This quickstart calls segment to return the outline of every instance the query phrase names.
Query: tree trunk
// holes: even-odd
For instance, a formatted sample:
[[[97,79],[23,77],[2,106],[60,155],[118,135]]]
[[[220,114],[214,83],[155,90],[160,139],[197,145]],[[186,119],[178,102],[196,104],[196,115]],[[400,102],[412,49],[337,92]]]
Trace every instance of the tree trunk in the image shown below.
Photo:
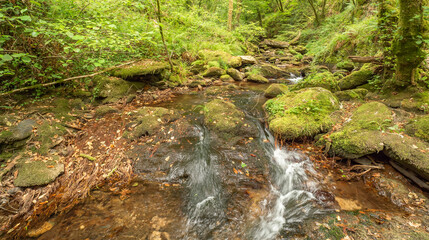
[[[235,18],[236,20],[236,25],[234,26],[239,26],[240,22],[240,19],[242,11],[242,5],[241,1],[243,0],[237,0],[237,13]]]
[[[405,88],[414,83],[414,80],[416,69],[425,58],[425,54],[422,49],[423,45],[422,33],[423,27],[423,0],[400,0],[399,30],[394,45],[394,51],[397,58],[396,77],[393,88],[400,89]]]
[[[171,57],[169,54],[169,52],[166,43],[163,31],[161,19],[160,1],[158,0],[157,0],[158,16],[158,20],[159,28],[161,36],[161,37],[164,47],[166,53],[168,58],[171,71],[173,71],[173,66],[172,62]]]
[[[262,16],[259,8],[257,8],[258,20],[261,28],[262,26],[263,28]]]
[[[321,18],[324,19],[325,19],[326,15],[326,2],[328,1],[324,0],[323,0],[322,7],[322,13]]]
[[[309,3],[312,9],[315,16],[315,22],[318,27],[320,25],[319,16],[318,16],[316,8],[315,8],[313,0],[308,0]]]
[[[229,0],[228,15],[228,30],[231,31],[232,29],[233,12],[233,0]]]

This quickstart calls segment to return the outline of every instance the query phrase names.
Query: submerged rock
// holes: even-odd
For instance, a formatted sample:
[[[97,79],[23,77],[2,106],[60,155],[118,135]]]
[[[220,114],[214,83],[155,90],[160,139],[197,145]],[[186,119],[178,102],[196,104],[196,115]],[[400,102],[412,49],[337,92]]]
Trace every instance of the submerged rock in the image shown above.
[[[365,84],[375,75],[375,69],[373,66],[369,64],[365,64],[360,70],[352,72],[351,74],[341,79],[338,84],[341,90],[345,90],[352,89]]]
[[[264,96],[268,98],[272,98],[277,97],[277,96],[285,93],[289,91],[289,89],[287,85],[281,84],[272,84],[265,90],[264,95]]]
[[[339,108],[339,103],[337,99],[330,91],[323,88],[309,88],[287,93],[276,98],[270,100],[265,103],[264,108],[268,114],[269,127],[274,133],[287,140],[292,140],[307,137],[313,137],[317,134],[328,131],[333,126],[333,122],[330,116],[331,113]]]
[[[18,176],[14,181],[14,185],[18,187],[26,187],[39,186],[48,184],[52,182],[60,175],[64,172],[64,164],[53,161],[44,162],[42,161],[35,161],[28,163],[22,163],[17,165],[18,172]]]
[[[338,78],[328,71],[323,71],[325,72],[311,74],[302,80],[292,87],[295,90],[312,87],[321,87],[330,90],[331,92],[335,92],[341,89],[339,88],[338,83]]]

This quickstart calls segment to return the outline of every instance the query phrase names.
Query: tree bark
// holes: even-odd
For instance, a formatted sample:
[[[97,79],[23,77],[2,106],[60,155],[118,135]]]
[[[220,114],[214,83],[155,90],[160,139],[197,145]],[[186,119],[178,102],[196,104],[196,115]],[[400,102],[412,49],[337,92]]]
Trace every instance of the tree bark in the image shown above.
[[[157,0],[158,16],[158,23],[161,36],[161,37],[164,47],[166,53],[168,58],[171,72],[172,72],[174,67],[172,62],[171,57],[168,50],[165,39],[162,26],[161,15],[160,2],[161,1]]]
[[[230,31],[232,30],[232,26],[233,12],[233,0],[229,0],[228,15],[228,21],[227,26],[228,24],[228,30]]]
[[[312,9],[315,16],[315,22],[318,27],[320,24],[319,17],[313,1],[314,0],[308,0],[309,3]]]
[[[237,5],[236,3],[237,7],[236,6],[237,10],[237,13],[235,18],[236,20],[236,25],[234,26],[239,26],[240,22],[240,19],[242,11],[242,0],[237,0]]]
[[[400,0],[399,29],[394,45],[394,51],[397,58],[396,71],[396,78],[392,86],[397,89],[405,88],[414,83],[416,69],[425,58],[425,54],[422,49],[423,45],[422,33],[423,27],[423,0]]]

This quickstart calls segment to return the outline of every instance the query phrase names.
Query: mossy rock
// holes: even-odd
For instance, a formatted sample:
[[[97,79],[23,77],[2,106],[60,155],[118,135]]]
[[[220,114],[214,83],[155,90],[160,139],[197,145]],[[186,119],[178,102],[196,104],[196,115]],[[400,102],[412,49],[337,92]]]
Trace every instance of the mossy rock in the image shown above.
[[[345,90],[352,89],[365,84],[369,82],[368,81],[372,79],[372,78],[375,74],[375,67],[369,64],[365,64],[360,70],[352,72],[351,74],[341,79],[338,84],[341,90]]]
[[[192,88],[194,87],[203,86],[207,86],[209,85],[206,81],[202,80],[194,80],[190,82],[189,82],[188,86]]]
[[[82,99],[78,98],[76,99],[71,99],[69,102],[70,107],[73,109],[79,110],[83,110],[85,109],[85,105]]]
[[[348,71],[352,71],[355,67],[353,63],[348,61],[342,61],[344,62],[340,62],[336,64],[337,69],[347,70]]]
[[[259,74],[250,74],[247,76],[247,80],[251,82],[262,83],[267,83],[270,81],[263,76]]]
[[[235,56],[234,56],[230,58],[227,63],[230,67],[234,68],[238,68],[242,66],[242,61],[241,57]]]
[[[95,117],[99,118],[111,113],[115,113],[119,111],[117,109],[110,106],[106,106],[104,105],[99,107],[98,107],[95,112]]]
[[[254,73],[258,73],[265,77],[266,78],[272,78],[289,77],[290,75],[290,73],[274,65],[270,64],[261,64],[259,65],[254,65],[251,67],[250,68],[250,72]]]
[[[12,143],[24,140],[31,136],[33,128],[38,124],[33,120],[32,119],[28,119],[22,121],[8,131],[4,131],[0,132],[0,145],[12,144]]]
[[[139,82],[129,82],[119,78],[113,77],[99,76],[94,78],[94,82],[97,84],[93,91],[95,96],[102,99],[102,103],[111,103],[115,102],[119,100],[126,95],[134,93],[138,90],[142,89],[146,84]]]
[[[414,136],[426,141],[427,142],[429,142],[429,115],[424,115],[426,116],[417,117],[416,119],[412,119],[406,126],[405,129],[407,134]]]
[[[301,45],[296,45],[298,46],[294,46],[293,49],[297,52],[301,54],[306,54],[307,52],[307,48],[305,46]]]
[[[250,122],[246,121],[244,112],[240,110],[232,103],[224,101],[219,99],[215,99],[205,104],[204,109],[204,121],[207,126],[215,132],[218,136],[224,140],[228,140],[239,137],[255,137],[257,134],[255,126]]]
[[[204,60],[197,60],[191,63],[190,71],[194,74],[196,74],[204,72],[208,69],[208,64],[207,66]]]
[[[208,69],[207,70],[203,75],[203,77],[219,77],[225,74],[225,70],[222,69],[218,67],[212,67]]]
[[[330,116],[331,113],[339,108],[339,103],[336,97],[328,90],[319,87],[317,88],[309,88],[286,93],[276,98],[269,100],[264,104],[264,108],[268,115],[269,126],[271,130],[282,138],[288,140],[300,139],[307,137],[313,137],[319,133],[326,132],[333,126],[333,122]]]
[[[406,110],[417,112],[423,112],[428,113],[429,111],[429,91],[425,91],[423,92],[417,93],[407,97],[402,100],[400,104],[401,108],[405,109]]]
[[[175,111],[160,107],[143,107],[138,110],[130,113],[130,115],[135,121],[131,122],[137,126],[131,131],[124,131],[124,137],[131,140],[136,139],[142,136],[149,136],[153,135],[160,130],[162,126],[174,121],[180,118],[180,115]]]
[[[162,80],[162,76],[166,71],[169,67],[168,63],[149,60],[145,60],[113,70],[111,74],[116,77],[121,78],[125,80],[132,81],[157,81]]]
[[[66,134],[67,132],[66,128],[62,125],[60,123],[45,121],[42,125],[38,126],[37,131],[37,135],[35,139],[40,142],[40,146],[37,151],[38,152],[43,155],[47,154],[51,148],[55,147],[56,143],[55,144],[56,137],[62,136]]]
[[[12,115],[6,114],[2,115],[0,115],[0,126],[3,126],[10,127],[15,123],[16,119],[16,117]]]
[[[327,71],[319,73],[313,73],[308,76],[302,80],[292,87],[293,90],[303,89],[304,88],[317,87],[321,87],[330,90],[331,92],[335,92],[339,90],[341,90],[340,89],[338,85],[338,78],[334,76],[331,72]]]
[[[230,75],[224,74],[226,75],[222,75],[220,78],[221,81],[226,82],[234,82],[234,80]]]
[[[272,98],[277,97],[277,96],[285,93],[289,91],[289,87],[283,84],[271,84],[264,92],[264,96],[268,98]]]
[[[364,100],[365,96],[368,94],[368,90],[361,88],[357,88],[359,89],[355,89],[342,91],[335,92],[335,94],[340,101],[345,101],[360,100]]]
[[[224,65],[226,65],[230,67],[237,68],[241,66],[242,64],[242,60],[240,57],[234,56],[226,52],[218,50],[215,51],[211,50],[202,50],[198,52],[198,53],[200,60],[201,60],[207,63],[212,61],[216,61],[221,65],[219,66],[224,67]]]
[[[25,187],[40,186],[48,184],[52,182],[60,175],[64,172],[64,164],[53,161],[43,162],[45,161],[35,161],[28,163],[21,163],[17,165],[18,172],[18,176],[14,181],[14,185],[18,187]]]
[[[363,156],[379,152],[384,149],[384,138],[382,134],[383,130],[392,125],[393,115],[392,111],[384,104],[377,102],[370,102],[362,105],[354,111],[350,121],[345,124],[339,131],[335,132],[329,136],[330,140],[330,148],[331,154],[351,159],[359,158]]]
[[[235,81],[243,81],[245,76],[245,75],[246,74],[242,73],[236,69],[232,68],[230,68],[227,70],[227,74],[232,77]]]

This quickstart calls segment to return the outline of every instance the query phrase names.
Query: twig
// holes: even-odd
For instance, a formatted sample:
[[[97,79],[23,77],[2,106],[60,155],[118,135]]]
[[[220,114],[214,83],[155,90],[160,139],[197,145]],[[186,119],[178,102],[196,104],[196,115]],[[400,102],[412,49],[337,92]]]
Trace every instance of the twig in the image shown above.
[[[18,159],[23,155],[21,154],[20,154],[16,156],[7,166],[0,174],[0,181],[1,181],[3,176],[8,172],[16,165],[17,159]]]
[[[78,156],[86,158],[91,161],[95,161],[96,159],[96,158],[86,154],[84,154],[82,153]]]
[[[9,95],[14,93],[32,89],[54,85],[65,82],[89,77],[93,77],[97,75],[101,74],[116,68],[131,64],[135,62],[136,61],[132,61],[123,64],[108,68],[102,71],[87,75],[78,76],[65,79],[52,82],[51,83],[41,84],[31,86],[13,90],[8,92],[2,93],[1,92],[0,97],[3,96]]]
[[[349,171],[357,169],[384,169],[384,167],[383,166],[379,166],[365,165],[356,165],[352,166],[349,170]]]

